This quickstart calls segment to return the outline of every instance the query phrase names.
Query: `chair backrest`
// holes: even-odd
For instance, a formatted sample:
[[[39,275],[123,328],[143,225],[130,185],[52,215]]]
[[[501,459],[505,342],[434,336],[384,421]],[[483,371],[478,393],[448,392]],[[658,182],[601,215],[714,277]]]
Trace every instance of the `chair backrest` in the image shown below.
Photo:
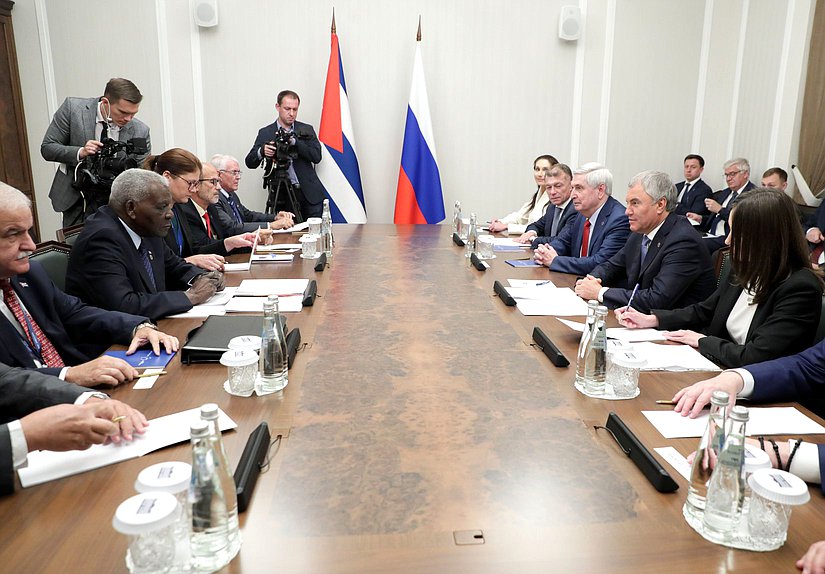
[[[34,252],[31,254],[30,259],[36,261],[42,266],[56,286],[61,290],[65,290],[65,282],[70,253],[71,251],[71,246],[64,243],[53,241],[48,241],[38,245]]]
[[[821,313],[815,337],[814,344],[818,343],[825,338],[825,297],[823,297],[822,302],[821,309]]]
[[[714,271],[717,278],[717,287],[722,284],[722,282],[728,281],[731,273],[730,250],[727,246],[716,251],[714,257]]]
[[[79,224],[57,230],[56,234],[58,242],[60,242],[72,246],[85,225],[81,223]]]

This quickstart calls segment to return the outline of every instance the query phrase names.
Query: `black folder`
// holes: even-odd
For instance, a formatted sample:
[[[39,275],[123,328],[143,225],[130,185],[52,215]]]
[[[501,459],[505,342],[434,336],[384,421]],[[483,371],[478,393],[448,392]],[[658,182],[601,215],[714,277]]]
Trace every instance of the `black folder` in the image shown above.
[[[221,355],[228,350],[228,342],[236,336],[247,335],[261,336],[263,321],[262,315],[231,315],[217,316],[208,316],[203,324],[189,332],[186,342],[181,350],[181,360],[183,364],[219,362]],[[282,325],[286,334],[286,318],[281,314]]]

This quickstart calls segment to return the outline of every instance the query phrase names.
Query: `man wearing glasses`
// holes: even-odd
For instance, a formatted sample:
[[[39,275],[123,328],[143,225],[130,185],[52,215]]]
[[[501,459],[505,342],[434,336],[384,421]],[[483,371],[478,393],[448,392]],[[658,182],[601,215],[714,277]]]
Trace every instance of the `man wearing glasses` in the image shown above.
[[[214,154],[209,163],[217,170],[219,181],[219,194],[216,206],[223,227],[229,235],[233,235],[253,231],[268,224],[270,229],[284,229],[294,225],[294,214],[282,211],[276,215],[251,210],[244,206],[237,193],[242,173],[237,159],[232,156],[223,154]]]
[[[744,158],[734,158],[724,163],[724,174],[728,187],[715,193],[705,200],[705,205],[710,213],[704,217],[700,229],[706,232],[705,244],[711,254],[723,247],[725,238],[730,231],[730,227],[728,221],[731,209],[742,194],[754,188],[754,184],[749,181],[750,167],[748,160]]]
[[[176,207],[182,215],[189,232],[193,251],[226,255],[235,249],[251,247],[254,241],[254,233],[243,233],[235,235],[229,235],[228,231],[221,222],[217,206],[219,194],[219,184],[218,171],[210,164],[203,161],[202,176],[198,181],[198,185],[190,190],[191,196],[187,203],[180,204]]]

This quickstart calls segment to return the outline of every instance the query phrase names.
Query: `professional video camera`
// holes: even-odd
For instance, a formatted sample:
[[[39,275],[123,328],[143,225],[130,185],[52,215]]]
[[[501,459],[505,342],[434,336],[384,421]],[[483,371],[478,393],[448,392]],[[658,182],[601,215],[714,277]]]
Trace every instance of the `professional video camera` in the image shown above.
[[[265,213],[276,213],[281,203],[285,209],[293,213],[297,222],[303,221],[300,209],[300,205],[295,194],[295,188],[300,189],[300,185],[291,183],[288,173],[288,169],[291,161],[298,157],[294,138],[303,136],[278,128],[274,140],[266,143],[276,149],[273,158],[265,158],[263,182],[263,187],[268,190],[268,196]],[[280,197],[283,190],[285,197]]]
[[[96,153],[85,157],[77,166],[75,170],[74,187],[82,193],[87,203],[94,204],[94,208],[107,204],[113,180],[121,173],[127,169],[138,167],[138,160],[134,156],[147,154],[149,150],[146,138],[136,138],[123,142],[106,137],[102,141],[103,147]]]

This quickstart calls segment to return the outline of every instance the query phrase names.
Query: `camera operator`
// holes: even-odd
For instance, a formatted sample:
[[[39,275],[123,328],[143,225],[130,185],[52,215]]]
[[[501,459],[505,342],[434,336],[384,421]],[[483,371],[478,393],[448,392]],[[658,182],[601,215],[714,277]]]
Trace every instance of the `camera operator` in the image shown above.
[[[98,98],[83,98],[67,97],[56,112],[41,143],[41,154],[44,159],[61,163],[55,175],[49,195],[55,211],[63,213],[63,226],[67,227],[84,222],[85,218],[92,213],[97,206],[86,202],[80,191],[73,186],[75,169],[82,160],[99,152],[104,146],[103,141],[109,138],[117,142],[128,142],[134,139],[145,140],[145,153],[142,145],[136,146],[142,150],[134,158],[139,164],[151,150],[149,127],[135,118],[143,95],[131,81],[121,78],[112,78],[106,85],[103,96]],[[122,151],[118,151],[120,157],[126,154]]]
[[[296,121],[300,100],[298,94],[292,91],[286,90],[278,93],[276,108],[278,112],[278,119],[273,123],[260,129],[254,144],[245,159],[246,166],[254,170],[266,160],[276,160],[277,145],[287,147],[286,151],[288,166],[287,171],[288,177],[294,188],[303,218],[320,217],[322,213],[322,203],[326,193],[315,171],[314,164],[319,163],[322,157],[320,143],[311,125]],[[282,206],[273,206],[276,212]],[[291,212],[290,206],[285,209]],[[283,195],[278,198],[287,199]]]

